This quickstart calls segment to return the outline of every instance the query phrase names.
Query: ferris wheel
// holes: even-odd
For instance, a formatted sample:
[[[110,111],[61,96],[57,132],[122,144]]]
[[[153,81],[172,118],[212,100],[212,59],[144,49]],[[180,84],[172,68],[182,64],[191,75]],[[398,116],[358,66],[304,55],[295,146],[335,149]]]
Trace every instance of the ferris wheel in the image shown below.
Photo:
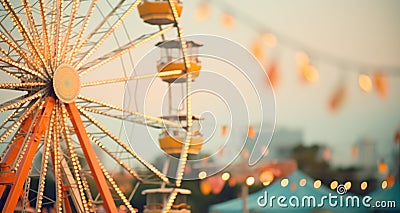
[[[102,205],[107,212],[117,212],[117,205],[123,205],[131,212],[135,212],[133,197],[140,184],[155,184],[162,188],[143,192],[151,196],[159,194],[165,195],[166,201],[159,205],[147,206],[152,210],[160,209],[167,213],[178,205],[180,210],[186,208],[176,201],[177,196],[189,194],[188,190],[178,189],[181,185],[186,161],[189,154],[197,154],[201,148],[202,136],[191,126],[200,119],[192,115],[190,91],[192,82],[199,74],[201,64],[197,57],[191,55],[201,44],[183,39],[183,33],[179,20],[183,7],[181,2],[176,0],[160,0],[156,1],[144,0],[98,1],[28,0],[16,1],[2,0],[0,11],[0,131],[0,195],[2,212],[42,212],[45,206],[54,206],[57,212],[92,212]],[[158,117],[123,108],[103,100],[83,95],[80,89],[114,84],[154,77],[160,77],[163,82],[170,85],[176,83],[184,85],[186,89],[185,113],[180,115],[170,114]],[[174,181],[141,156],[116,133],[110,130],[99,116],[136,123],[161,130],[160,148],[166,152],[179,158],[179,163]],[[138,47],[148,43],[156,44],[162,53],[162,57],[154,68],[156,74],[150,75],[118,76],[111,78],[84,82],[85,74],[97,72],[109,72],[105,67],[110,63],[133,64],[131,53]],[[154,26],[154,32],[142,34],[135,38],[127,31],[129,19],[135,18],[133,12],[137,9],[144,22]],[[115,170],[124,171],[130,178],[119,178],[113,175],[111,170],[105,165],[109,159],[113,161]],[[176,39],[166,40],[167,32],[175,32]],[[125,32],[126,42],[119,41],[120,32]],[[125,187],[127,179],[135,183],[133,187]],[[145,170],[136,171],[134,164],[140,164]],[[113,38],[117,45],[105,45]],[[52,190],[56,196],[47,193]],[[49,184],[49,180],[54,181],[54,185]]]

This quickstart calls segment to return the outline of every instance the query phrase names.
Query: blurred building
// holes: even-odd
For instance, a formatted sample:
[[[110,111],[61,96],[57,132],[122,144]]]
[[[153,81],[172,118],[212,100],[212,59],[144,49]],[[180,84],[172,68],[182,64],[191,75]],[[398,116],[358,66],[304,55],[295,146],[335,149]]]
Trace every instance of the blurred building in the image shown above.
[[[286,159],[291,157],[291,152],[293,148],[294,147],[300,144],[304,141],[303,138],[303,131],[298,129],[294,129],[286,128],[282,127],[284,128],[276,128],[270,144],[268,149],[268,153],[267,158],[272,160],[273,159]]]

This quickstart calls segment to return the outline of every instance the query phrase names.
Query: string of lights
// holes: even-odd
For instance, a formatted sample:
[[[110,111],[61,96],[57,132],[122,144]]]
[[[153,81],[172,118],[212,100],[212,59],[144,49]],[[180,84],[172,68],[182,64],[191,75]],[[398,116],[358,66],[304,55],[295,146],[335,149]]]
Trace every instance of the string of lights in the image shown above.
[[[275,45],[279,40],[279,45],[286,47],[295,51],[299,51],[300,50],[308,54],[310,58],[319,61],[339,67],[344,71],[351,71],[359,73],[367,73],[378,70],[385,73],[387,75],[400,77],[400,67],[390,66],[379,64],[369,64],[365,62],[360,62],[342,58],[322,51],[317,50],[307,45],[302,42],[284,34],[278,32],[271,27],[266,25],[266,23],[248,14],[244,11],[233,7],[232,4],[229,4],[224,1],[203,0],[199,3],[196,14],[199,20],[204,20],[210,15],[210,5],[212,5],[219,9],[222,13],[221,18],[221,22],[228,28],[233,26],[236,21],[242,23],[247,27],[258,33],[263,37],[268,39],[270,43],[270,47]]]

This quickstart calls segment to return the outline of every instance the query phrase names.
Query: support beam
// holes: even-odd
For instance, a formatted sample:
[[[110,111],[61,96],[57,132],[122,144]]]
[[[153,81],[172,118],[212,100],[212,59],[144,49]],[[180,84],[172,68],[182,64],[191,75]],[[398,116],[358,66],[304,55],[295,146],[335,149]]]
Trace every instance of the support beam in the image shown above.
[[[41,138],[44,133],[49,125],[50,119],[55,103],[54,97],[47,97],[43,108],[43,112],[39,115],[34,124],[35,124],[32,132],[29,136],[29,140],[27,141],[25,153],[21,153],[23,156],[18,169],[16,172],[16,178],[12,185],[3,209],[2,213],[14,212],[15,209],[26,179],[28,177],[35,154],[40,143]]]
[[[106,179],[102,171],[100,166],[99,161],[91,144],[80,116],[80,112],[76,106],[74,102],[70,104],[66,104],[66,108],[68,112],[70,119],[71,120],[75,131],[79,140],[86,159],[89,166],[99,192],[102,198],[104,206],[107,212],[118,212],[117,208],[111,193]]]
[[[22,124],[20,129],[16,135],[15,135],[12,143],[0,164],[0,172],[1,170],[0,177],[1,181],[0,182],[0,198],[1,198],[3,194],[7,184],[10,184],[15,178],[15,173],[8,172],[11,168],[11,166],[18,155],[19,151],[22,147],[22,145],[25,139],[25,135],[24,134],[28,132],[31,126],[33,117],[31,114]]]

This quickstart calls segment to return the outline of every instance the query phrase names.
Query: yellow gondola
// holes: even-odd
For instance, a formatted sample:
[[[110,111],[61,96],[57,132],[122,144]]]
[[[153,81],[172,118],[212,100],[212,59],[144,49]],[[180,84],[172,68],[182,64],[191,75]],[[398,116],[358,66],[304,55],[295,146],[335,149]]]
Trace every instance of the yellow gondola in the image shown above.
[[[169,83],[182,83],[186,82],[185,73],[185,64],[183,59],[182,52],[181,42],[177,40],[169,40],[171,41],[160,42],[155,45],[161,49],[161,57],[158,61],[157,66],[158,71],[162,80]],[[190,66],[187,67],[187,72],[192,73],[192,79],[195,80],[199,76],[201,68],[201,63],[198,58],[198,48],[204,45],[193,41],[186,41],[187,49],[187,53]],[[177,73],[172,71],[182,71]],[[168,74],[169,71],[172,74]],[[166,75],[161,75],[163,73]]]
[[[144,213],[161,213],[163,209],[166,205],[169,196],[172,191],[173,190],[177,190],[178,194],[173,205],[168,213],[189,213],[191,212],[190,207],[187,203],[187,196],[191,194],[191,191],[186,189],[182,189],[176,188],[175,189],[169,188],[159,188],[155,189],[149,189],[142,191],[142,195],[146,195],[146,204],[144,208]]]
[[[140,16],[146,23],[154,25],[165,25],[174,23],[174,20],[172,12],[169,4],[167,0],[144,0],[138,7],[138,9]],[[182,4],[179,0],[176,5],[177,12],[179,17],[181,16],[182,8],[183,8]]]
[[[161,133],[159,140],[159,144],[161,149],[168,154],[180,154],[182,151],[182,147],[185,142],[186,133],[184,130],[176,128],[169,128]],[[204,140],[199,130],[199,118],[195,116],[192,117],[193,123],[193,131],[191,139],[188,154],[198,154],[201,150]],[[183,126],[186,121],[186,115],[182,115],[180,116],[164,116],[161,118],[168,120],[172,120],[170,121],[176,120],[180,121]]]

